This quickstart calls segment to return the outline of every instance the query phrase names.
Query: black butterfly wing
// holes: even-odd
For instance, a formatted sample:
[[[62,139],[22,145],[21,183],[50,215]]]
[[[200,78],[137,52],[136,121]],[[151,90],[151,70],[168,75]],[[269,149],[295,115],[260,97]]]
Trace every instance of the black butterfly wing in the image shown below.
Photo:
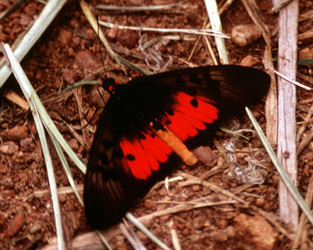
[[[99,123],[102,127],[96,132],[89,156],[89,160],[86,173],[84,187],[84,202],[86,218],[94,228],[100,228],[107,227],[104,225],[112,225],[118,222],[121,218],[121,214],[125,213],[130,201],[129,196],[125,195],[123,181],[125,181],[124,174],[120,175],[120,169],[122,154],[121,150],[118,146],[117,142],[114,140],[112,132],[110,128],[111,125],[109,117],[107,114],[109,110],[107,108],[102,114],[102,118],[108,118],[106,123],[99,121]]]
[[[176,91],[171,87],[166,87],[158,88],[154,87],[153,91],[145,84],[142,86],[137,86],[130,84],[117,86],[115,93],[111,97],[107,103],[104,110],[99,119],[98,126],[90,152],[84,187],[84,200],[86,217],[89,223],[95,228],[99,228],[104,229],[120,221],[123,216],[136,199],[147,192],[147,191],[159,177],[164,177],[170,166],[173,162],[178,161],[178,157],[173,154],[171,149],[167,147],[165,143],[151,133],[148,123],[149,120],[160,119],[164,114],[166,107],[170,107],[173,103],[171,96]],[[150,174],[141,170],[148,164],[143,163],[142,154],[138,156],[138,152],[125,153],[135,147],[136,142],[140,142],[140,145],[145,145],[146,150],[152,152],[143,157],[153,156],[154,164],[150,162],[148,169],[152,166],[155,170],[150,170]],[[131,161],[132,155],[136,156],[136,161]],[[159,170],[159,164],[162,164],[162,170]],[[142,178],[143,174],[147,178]],[[140,169],[136,168],[137,164]]]
[[[222,65],[220,66],[208,66],[193,68],[182,69],[136,79],[131,82],[139,82],[142,84],[152,82],[157,82],[163,85],[171,85],[174,89],[179,89],[192,95],[202,95],[216,101],[218,105],[230,109],[235,106],[240,107],[251,105],[258,103],[262,97],[266,94],[270,84],[270,79],[269,75],[262,71],[257,69],[235,65]],[[227,104],[232,104],[228,106]]]
[[[149,187],[160,177],[164,177],[166,173],[178,158],[171,148],[156,135],[149,124],[154,123],[162,129],[166,126],[182,141],[192,141],[194,146],[195,139],[204,135],[221,118],[245,106],[257,103],[267,91],[270,80],[268,74],[255,69],[232,65],[195,68],[173,71],[136,79],[125,85],[117,85],[115,91],[101,115],[90,153],[85,182],[84,192],[85,210],[87,218],[91,225],[96,228],[105,228],[117,223],[137,198],[146,193]]]

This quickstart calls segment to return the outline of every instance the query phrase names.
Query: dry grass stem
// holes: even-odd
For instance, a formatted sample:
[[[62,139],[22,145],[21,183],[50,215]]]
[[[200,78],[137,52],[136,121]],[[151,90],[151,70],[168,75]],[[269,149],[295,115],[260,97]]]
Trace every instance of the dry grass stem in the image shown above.
[[[122,222],[121,224],[120,222],[119,227],[122,233],[132,246],[133,248],[137,250],[141,250],[146,249],[135,233],[132,229],[131,227],[126,227]]]
[[[76,88],[73,90],[74,94],[78,107],[78,111],[80,119],[82,131],[82,146],[88,149],[90,149],[91,145],[90,144],[90,136],[89,131],[87,127],[87,122],[83,114],[84,107],[83,103],[82,90],[81,86],[77,88]]]
[[[237,203],[236,201],[228,200],[229,201],[209,202],[205,202],[193,204],[184,204],[178,205],[159,211],[137,218],[137,219],[143,223],[154,219],[154,218],[166,215],[173,214],[181,212],[184,212],[195,209],[200,208],[212,206],[224,205],[229,204],[233,204]]]
[[[218,62],[215,56],[213,49],[209,40],[206,36],[204,37],[203,38],[205,42],[204,43],[207,47],[211,56],[214,65],[218,65]]]
[[[302,42],[308,40],[310,40],[313,36],[313,31],[311,30],[309,30],[305,32],[298,35],[298,40]]]
[[[159,28],[147,27],[127,26],[114,24],[103,21],[99,21],[99,24],[105,27],[110,28],[118,27],[120,29],[125,29],[137,31],[147,31],[151,32],[168,33],[182,33],[196,35],[204,35],[220,37],[229,39],[230,37],[225,34],[221,32],[208,29],[187,29],[167,28]]]
[[[68,130],[72,135],[81,145],[85,145],[83,137],[79,134],[77,133],[75,129],[71,125],[64,121],[63,120],[63,124],[65,124]]]
[[[313,17],[313,10],[310,10],[304,13],[300,14],[299,18],[299,22],[301,22],[312,19]]]
[[[213,50],[209,41],[208,38],[205,37],[205,43],[209,50],[209,51],[214,63],[214,65],[218,65],[218,62],[214,54]],[[218,14],[221,16],[231,5],[234,1],[235,0],[227,0],[222,7],[218,10]],[[189,62],[191,59],[193,55],[195,50],[198,45],[200,38],[199,36],[197,40],[197,41],[193,47],[189,56],[187,60]],[[208,29],[211,27],[211,23],[209,23],[203,26],[204,27]],[[207,23],[207,22],[208,21],[204,22]]]
[[[309,131],[303,139],[298,146],[298,147],[296,152],[299,157],[300,154],[311,141],[312,141],[313,137],[313,128],[309,130]]]
[[[218,10],[217,5],[215,0],[204,0],[211,25],[213,30],[218,32],[222,32],[222,26]],[[219,55],[220,60],[222,64],[229,64],[228,54],[227,51],[223,37],[215,36],[215,39],[216,45]]]
[[[311,105],[311,106],[306,117],[305,117],[303,122],[300,124],[304,124],[298,129],[297,138],[297,142],[299,142],[304,132],[307,128],[307,127],[310,123],[311,118],[313,114],[313,105]]]
[[[170,10],[174,10],[177,11],[177,8],[185,9],[190,8],[193,6],[183,4],[181,3],[172,3],[174,4],[169,4],[145,6],[122,6],[102,5],[97,5],[96,8],[102,10],[113,12],[123,13],[142,12],[147,12],[145,11],[154,12],[161,12]]]
[[[176,231],[175,228],[173,221],[174,220],[170,220],[170,222],[168,224],[170,231],[173,244],[175,250],[181,250],[181,246],[180,245],[178,236]]]
[[[293,84],[297,86],[310,91],[311,89],[312,91],[312,88],[303,84],[300,83],[296,81],[289,78],[283,74],[274,69],[273,70],[275,74],[276,74],[288,82]]]

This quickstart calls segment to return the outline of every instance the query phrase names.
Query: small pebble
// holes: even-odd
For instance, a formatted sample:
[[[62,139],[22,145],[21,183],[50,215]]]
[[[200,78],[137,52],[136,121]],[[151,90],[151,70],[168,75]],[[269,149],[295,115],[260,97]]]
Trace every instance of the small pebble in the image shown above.
[[[248,56],[244,57],[240,63],[241,66],[252,67],[261,61],[257,58],[250,55],[246,55]]]
[[[258,198],[257,197],[256,204],[257,206],[262,207],[263,207],[263,206],[265,203],[265,199],[262,197]]]
[[[121,45],[126,47],[129,48],[134,48],[137,43],[139,37],[137,33],[133,31],[127,30],[118,30],[116,39]]]
[[[28,137],[28,138],[21,139],[20,141],[20,145],[21,147],[25,147],[31,144],[32,142],[32,138]]]
[[[118,31],[118,27],[116,26],[115,26],[109,30],[106,34],[108,39],[112,40],[116,39]]]
[[[7,141],[1,144],[0,145],[0,152],[4,154],[7,154],[12,155],[16,152],[18,151],[19,147],[12,141]]]
[[[17,233],[20,228],[21,228],[23,224],[25,219],[23,214],[20,213],[16,215],[14,219],[9,222],[7,228],[7,232],[6,232],[8,236],[12,236]]]
[[[9,130],[7,132],[6,136],[8,140],[18,140],[23,139],[28,137],[28,128],[25,126],[17,125],[15,126]]]
[[[79,147],[78,142],[76,139],[72,138],[68,143],[71,148],[75,151],[77,151]]]
[[[205,222],[203,218],[199,217],[198,217],[194,219],[193,222],[193,226],[196,230],[200,229],[204,226],[204,222]]]
[[[23,26],[28,26],[32,20],[32,19],[31,17],[27,15],[22,13],[20,19],[20,24]]]
[[[193,185],[192,187],[192,191],[195,192],[199,191],[200,189],[200,185]]]
[[[61,43],[64,46],[69,44],[69,43],[72,39],[72,33],[69,31],[63,28],[61,28],[60,31],[58,39]]]
[[[313,58],[313,49],[312,49],[308,47],[304,48],[299,51],[299,55],[298,58],[300,60],[312,60]]]
[[[189,230],[185,228],[184,230],[183,228],[182,234],[186,236],[190,235],[189,234]]]
[[[261,30],[256,26],[252,24],[247,24],[243,25],[240,25],[233,27],[231,35],[232,41],[236,44],[242,47],[246,46],[256,40],[260,38],[262,34]]]
[[[100,64],[95,56],[88,50],[81,50],[76,54],[75,59],[75,63],[78,67],[78,68],[82,70],[87,69],[91,71],[96,69]]]

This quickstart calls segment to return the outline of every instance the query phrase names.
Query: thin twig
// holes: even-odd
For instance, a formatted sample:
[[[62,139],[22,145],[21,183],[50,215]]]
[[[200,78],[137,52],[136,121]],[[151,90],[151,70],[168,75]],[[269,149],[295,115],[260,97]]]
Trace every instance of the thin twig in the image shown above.
[[[181,250],[181,248],[177,234],[177,233],[174,226],[173,220],[170,220],[170,222],[168,224],[172,238],[173,245],[175,250]]]
[[[215,0],[204,0],[209,17],[212,28],[215,32],[222,32],[222,26],[216,2]],[[223,37],[215,36],[215,40],[220,59],[221,63],[224,64],[229,64],[229,61],[227,52],[225,44]]]
[[[116,11],[124,13],[127,12],[141,12],[150,11],[148,12],[161,11],[168,10],[180,7],[182,8],[185,7],[191,7],[188,5],[184,5],[181,3],[175,3],[171,4],[158,5],[144,6],[122,6],[102,5],[97,5],[96,8],[101,10],[112,11]]]
[[[296,81],[289,78],[283,74],[278,71],[274,69],[271,70],[275,71],[273,72],[285,80],[297,86],[310,91],[311,89],[312,91],[312,88],[303,84],[300,83]]]
[[[127,212],[126,217],[129,220],[144,233],[154,242],[160,247],[163,249],[168,250],[170,249],[162,242],[156,237],[145,227],[140,223],[138,219],[135,218],[132,214],[128,213]]]
[[[188,29],[168,28],[159,28],[147,27],[127,26],[114,24],[103,21],[99,21],[99,24],[103,26],[108,28],[112,28],[116,27],[120,29],[125,29],[137,31],[147,31],[151,32],[168,33],[183,33],[197,35],[202,35],[215,36],[230,39],[230,37],[225,34],[221,32],[208,29]]]
[[[305,137],[300,143],[297,149],[297,156],[301,155],[300,154],[308,144],[312,141],[313,137],[313,128],[311,129],[310,130]]]

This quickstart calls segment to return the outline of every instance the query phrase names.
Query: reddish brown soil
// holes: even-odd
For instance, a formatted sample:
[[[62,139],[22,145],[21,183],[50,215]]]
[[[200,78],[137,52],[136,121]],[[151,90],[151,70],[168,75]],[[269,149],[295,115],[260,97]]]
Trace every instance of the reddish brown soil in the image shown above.
[[[12,77],[2,89],[0,119],[0,249],[36,249],[55,242],[55,225],[47,175],[37,134],[31,114],[4,98],[6,91],[13,90],[22,97],[22,93]],[[103,60],[106,74],[115,77],[122,83],[139,74],[126,68],[128,78],[101,46],[104,59],[100,55],[100,48],[97,36],[91,28],[80,8],[78,1],[71,1],[65,7],[28,54],[22,64],[30,80],[58,128],[80,159],[87,163],[89,146],[92,141],[92,132],[87,141],[79,142],[67,128],[70,124],[81,137],[80,122],[77,101],[73,94],[59,94],[60,90],[89,75],[94,76],[96,69],[102,69],[101,61]],[[278,184],[279,178],[259,140],[254,133],[245,133],[249,140],[228,135],[223,132],[217,132],[216,140],[213,144],[212,151],[205,152],[214,159],[208,162],[208,166],[200,165],[190,168],[182,165],[176,174],[181,175],[184,179],[170,183],[169,194],[163,184],[155,188],[131,210],[135,216],[139,217],[167,209],[177,203],[190,201],[203,197],[212,201],[227,200],[226,196],[216,193],[204,183],[199,183],[199,179],[206,175],[205,180],[229,191],[263,211],[278,215]],[[146,226],[160,239],[172,249],[174,248],[170,228],[176,231],[179,243],[183,249],[287,249],[291,244],[290,240],[256,210],[239,202],[235,204],[215,205],[161,216],[147,222]],[[100,19],[120,25],[177,28],[200,28],[206,23],[207,17],[203,1],[187,1],[189,9],[153,13],[109,14],[93,9]],[[187,67],[186,63],[195,46],[195,50],[189,62],[194,65],[211,65],[213,62],[203,39],[201,37],[197,46],[195,41],[171,40],[159,50],[166,62],[169,54],[173,60],[173,65],[169,69]],[[0,22],[0,41],[12,44],[42,10],[43,5],[36,1],[26,0]],[[66,240],[69,245],[76,236],[92,231],[86,223],[83,211],[73,193],[59,195]],[[245,57],[248,65],[263,69],[262,62],[265,43],[261,38],[246,47],[239,47],[230,40],[226,42],[231,64],[240,64]],[[138,45],[139,38],[146,34],[149,40],[161,34],[150,32],[119,31],[115,29],[103,29],[112,44],[131,52],[140,52]],[[243,171],[253,172],[246,169],[246,156],[257,160],[261,165],[254,174],[262,180],[247,183],[245,174],[234,176],[230,163],[225,160],[228,158],[223,144],[231,141],[235,144],[237,163]],[[232,27],[241,24],[248,24],[252,22],[240,1],[236,1],[221,15],[225,33],[230,34]],[[81,104],[91,126],[95,128],[98,115],[93,116],[95,110],[99,110],[102,104],[96,91],[92,91],[92,87],[82,87],[83,100]],[[312,143],[299,156],[299,182],[301,191],[306,191],[312,173]],[[106,233],[113,249],[130,249],[131,246],[118,228],[113,228]],[[264,19],[272,30],[276,29],[277,15],[270,13],[271,6],[270,1],[258,1]],[[58,188],[69,187],[69,183],[55,152],[51,147]],[[100,2],[119,6],[169,3],[169,1],[153,0],[106,1]],[[299,101],[301,108],[298,112],[299,121],[306,117],[312,98],[301,90]],[[243,115],[224,125],[229,129],[252,128],[251,122]],[[71,163],[72,175],[82,191],[83,174]],[[255,115],[263,128],[265,124],[263,104],[253,108]],[[143,233],[137,232],[138,237],[148,249],[158,248]],[[312,21],[301,22],[300,33],[312,29]],[[301,13],[313,7],[312,2],[301,0]],[[147,68],[143,60],[126,55],[128,60]],[[310,66],[299,66],[299,72],[310,77]],[[0,3],[0,12],[6,9],[13,1],[5,0]],[[275,58],[277,36],[272,36],[273,53]],[[98,240],[88,239],[94,247],[99,247]],[[308,40],[299,45],[301,49],[309,47]],[[91,7],[101,1],[90,1]],[[212,47],[217,57],[216,47]],[[225,150],[223,155],[219,147]],[[214,44],[213,39],[208,39]]]

